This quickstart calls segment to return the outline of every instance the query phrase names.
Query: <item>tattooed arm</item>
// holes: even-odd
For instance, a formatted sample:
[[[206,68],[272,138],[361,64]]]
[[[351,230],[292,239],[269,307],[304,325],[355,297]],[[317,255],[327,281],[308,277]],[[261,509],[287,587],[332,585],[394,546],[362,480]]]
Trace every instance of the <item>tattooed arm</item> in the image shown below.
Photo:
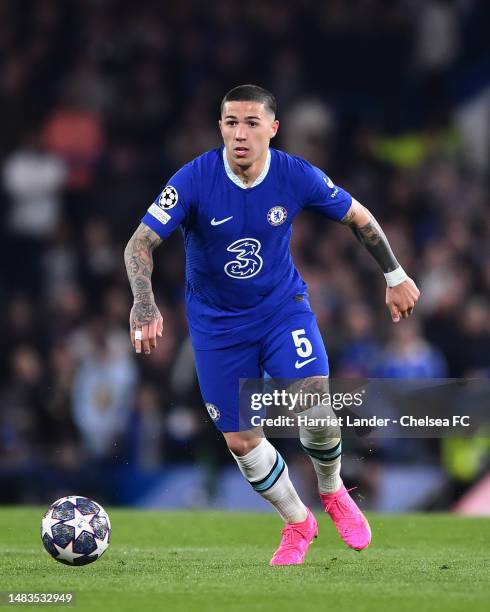
[[[142,347],[145,354],[149,354],[152,348],[156,348],[156,339],[157,335],[161,337],[163,330],[163,319],[155,303],[151,282],[151,276],[153,269],[153,251],[163,240],[151,229],[142,222],[136,230],[125,248],[124,256],[128,277],[134,297],[134,302],[130,315],[130,327],[131,341],[137,353],[141,353]],[[136,330],[141,331],[141,339],[135,339]]]
[[[369,210],[353,198],[351,206],[341,223],[350,227],[355,235],[376,260],[384,273],[388,284],[386,292],[386,303],[390,312],[393,322],[398,322],[402,318],[407,318],[412,312],[419,297],[420,293],[414,282],[406,275],[396,259],[385,235],[379,224]]]

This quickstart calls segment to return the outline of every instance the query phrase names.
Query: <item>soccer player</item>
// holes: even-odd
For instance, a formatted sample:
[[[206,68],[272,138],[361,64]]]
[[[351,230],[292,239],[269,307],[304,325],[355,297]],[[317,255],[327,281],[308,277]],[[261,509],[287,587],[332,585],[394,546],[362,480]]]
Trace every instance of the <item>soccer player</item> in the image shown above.
[[[219,125],[225,146],[207,152],[182,167],[169,181],[145,215],[125,248],[125,262],[135,301],[130,314],[131,341],[136,352],[149,354],[163,331],[163,321],[152,292],[153,250],[180,225],[183,231],[186,254],[186,296],[187,314],[201,393],[209,413],[224,438],[240,470],[255,491],[272,504],[285,522],[280,544],[269,564],[288,565],[303,563],[307,549],[319,530],[312,512],[301,501],[289,477],[285,461],[257,427],[242,428],[239,411],[239,378],[258,379],[266,373],[273,378],[301,379],[304,388],[315,388],[329,376],[328,360],[315,317],[309,305],[307,287],[291,260],[289,248],[292,221],[305,208],[311,208],[350,227],[379,265],[387,280],[386,301],[393,323],[411,315],[420,293],[397,261],[381,228],[370,212],[319,169],[304,160],[268,146],[279,129],[274,95],[256,85],[243,85],[230,90],[222,100]],[[310,457],[317,476],[321,502],[347,545],[357,550],[366,549],[372,537],[368,522],[346,489],[340,477],[341,443],[338,429],[300,426],[300,445]]]

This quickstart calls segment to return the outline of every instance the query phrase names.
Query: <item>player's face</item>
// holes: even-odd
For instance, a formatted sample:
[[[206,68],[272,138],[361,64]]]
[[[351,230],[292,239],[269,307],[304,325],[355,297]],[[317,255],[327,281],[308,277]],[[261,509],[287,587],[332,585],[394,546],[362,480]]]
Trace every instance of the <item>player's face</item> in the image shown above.
[[[263,103],[248,101],[231,101],[224,104],[222,117],[219,123],[227,154],[228,159],[231,165],[235,165],[245,169],[265,161],[270,141],[278,131],[279,123],[272,113],[265,108]]]

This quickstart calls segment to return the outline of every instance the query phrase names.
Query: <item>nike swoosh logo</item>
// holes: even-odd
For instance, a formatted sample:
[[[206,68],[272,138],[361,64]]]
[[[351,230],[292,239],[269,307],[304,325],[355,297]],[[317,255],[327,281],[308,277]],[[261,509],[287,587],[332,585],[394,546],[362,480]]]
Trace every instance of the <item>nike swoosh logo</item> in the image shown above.
[[[297,360],[296,360],[295,364],[295,368],[298,369],[302,368],[303,367],[309,363],[317,359],[317,357],[312,357],[314,358],[311,358],[301,362]]]
[[[211,221],[211,225],[213,226],[217,226],[222,224],[232,219],[234,217],[232,216],[219,220],[216,220],[213,216],[213,218]]]

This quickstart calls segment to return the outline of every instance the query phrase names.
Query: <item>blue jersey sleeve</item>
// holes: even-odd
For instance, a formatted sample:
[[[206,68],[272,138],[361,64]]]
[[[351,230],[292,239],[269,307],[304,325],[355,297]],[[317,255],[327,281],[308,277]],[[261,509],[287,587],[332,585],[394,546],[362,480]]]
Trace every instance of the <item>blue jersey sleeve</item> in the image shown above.
[[[165,187],[148,209],[141,221],[157,233],[162,238],[166,238],[180,225],[185,222],[189,216],[193,202],[193,171],[192,162],[182,167],[177,173],[172,176]]]
[[[301,186],[301,190],[304,195],[303,202],[303,207],[317,210],[332,220],[339,221],[343,218],[349,209],[352,203],[352,197],[348,192],[337,186],[333,182],[323,171],[302,159],[302,169],[300,181]]]

